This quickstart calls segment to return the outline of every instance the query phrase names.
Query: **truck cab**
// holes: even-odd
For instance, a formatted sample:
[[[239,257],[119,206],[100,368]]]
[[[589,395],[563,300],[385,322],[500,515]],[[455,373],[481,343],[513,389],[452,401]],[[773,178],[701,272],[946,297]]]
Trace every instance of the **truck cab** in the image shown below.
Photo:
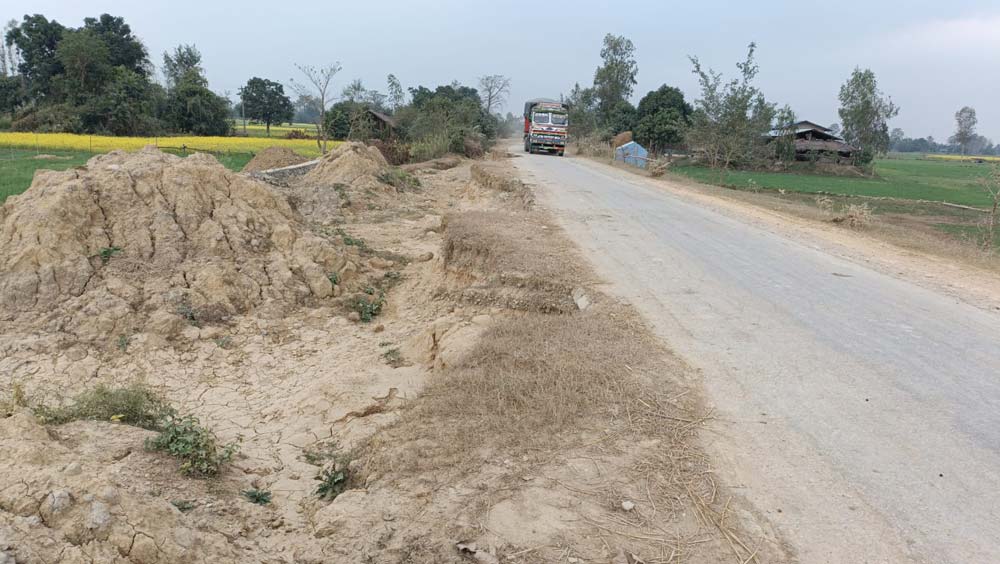
[[[550,152],[563,156],[568,137],[568,108],[565,104],[551,100],[538,99],[529,101],[525,105],[524,151],[529,153]]]

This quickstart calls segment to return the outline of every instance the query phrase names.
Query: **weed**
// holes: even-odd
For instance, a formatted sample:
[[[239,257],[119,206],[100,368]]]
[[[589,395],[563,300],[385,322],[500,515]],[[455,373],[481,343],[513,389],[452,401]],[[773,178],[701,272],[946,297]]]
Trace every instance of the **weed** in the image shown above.
[[[320,483],[315,492],[316,495],[322,499],[329,500],[333,500],[347,488],[347,484],[348,476],[346,470],[346,465],[342,468],[338,469],[339,464],[329,468],[323,469],[316,478]]]
[[[382,357],[391,367],[398,368],[404,364],[404,360],[399,348],[391,348],[382,353]]]
[[[393,343],[389,341],[382,341],[378,343],[379,348],[380,347],[383,347],[392,345]]]
[[[271,491],[262,490],[255,488],[241,491],[242,496],[252,503],[259,505],[266,505],[270,504],[272,497]]]
[[[336,192],[341,201],[341,207],[347,207],[351,205],[351,201],[349,195],[346,190],[347,189],[347,185],[340,183],[335,183],[333,186],[334,191]]]
[[[214,339],[215,344],[220,348],[229,350],[233,344],[232,338],[229,336],[218,337],[218,338]]]
[[[842,210],[841,215],[833,218],[833,223],[842,223],[853,229],[861,229],[870,226],[874,221],[874,210],[864,202],[860,204],[850,204]]]
[[[218,474],[223,465],[229,462],[238,449],[237,443],[230,443],[220,448],[213,433],[201,425],[196,417],[190,416],[179,417],[171,415],[163,424],[160,435],[146,441],[145,445],[148,450],[165,452],[182,460],[181,471],[188,476],[209,477]]]
[[[193,502],[186,500],[174,500],[170,503],[183,513],[185,513],[195,508],[196,506]]]
[[[117,345],[118,349],[122,352],[127,352],[128,347],[130,343],[131,337],[123,334],[118,337],[117,341]]]
[[[110,247],[104,247],[99,250],[98,254],[103,264],[107,264],[113,256],[115,256],[121,253],[122,249],[116,246]]]
[[[355,246],[362,250],[366,250],[368,248],[366,242],[362,239],[353,237],[349,235],[341,228],[337,228],[335,231],[341,238],[344,244],[350,246]]]
[[[369,295],[374,295],[375,293],[375,288],[371,286],[366,286],[363,290],[363,292]]]
[[[0,417],[8,416],[13,413],[16,409],[20,408],[27,407],[29,403],[22,385],[18,382],[14,382],[11,391],[10,398],[1,402],[0,403]]]
[[[397,271],[389,271],[384,274],[382,282],[381,287],[385,289],[389,289],[397,284],[402,281],[403,278],[401,273]]]
[[[340,445],[334,441],[324,443],[319,443],[316,447],[309,449],[303,449],[303,459],[306,463],[319,466],[325,463],[326,461],[335,459]]]
[[[110,388],[104,385],[100,385],[77,396],[70,406],[53,408],[42,406],[35,409],[35,413],[46,423],[61,424],[77,420],[113,421],[151,430],[160,430],[165,421],[176,415],[176,411],[151,389],[141,384],[135,384],[122,388]]]
[[[327,277],[331,284],[336,286],[337,285],[338,285],[340,280],[339,273],[334,272],[328,274]]]
[[[195,327],[201,327],[198,317],[196,309],[184,298],[177,306],[175,311],[177,315],[182,317],[191,325]]]
[[[834,202],[832,198],[828,196],[824,195],[820,195],[815,198],[816,204],[819,209],[826,213],[831,213],[833,209]]]
[[[369,322],[381,313],[381,311],[385,303],[384,293],[380,293],[378,298],[374,300],[360,298],[356,301],[354,310],[360,315],[360,320],[363,322]]]
[[[394,186],[399,192],[412,191],[416,191],[421,185],[420,180],[415,176],[397,167],[393,167],[377,175],[380,182]]]

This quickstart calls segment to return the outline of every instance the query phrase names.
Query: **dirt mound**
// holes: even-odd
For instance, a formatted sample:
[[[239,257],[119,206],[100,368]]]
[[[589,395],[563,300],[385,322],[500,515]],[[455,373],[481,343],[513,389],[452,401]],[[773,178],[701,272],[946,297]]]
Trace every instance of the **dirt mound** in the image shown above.
[[[284,167],[302,163],[310,160],[290,149],[283,147],[270,147],[258,153],[243,167],[242,172],[256,172]]]
[[[0,321],[13,322],[18,329],[37,328],[90,340],[142,332],[171,336],[189,326],[216,322],[263,307],[272,315],[280,315],[299,303],[334,296],[331,274],[344,271],[337,281],[354,272],[343,250],[301,228],[301,219],[282,197],[260,182],[229,171],[209,155],[196,154],[184,159],[149,148],[137,153],[115,152],[91,159],[83,169],[39,172],[26,193],[8,199],[0,209]]]
[[[303,178],[309,184],[330,186],[339,184],[351,186],[355,188],[378,188],[383,190],[388,187],[379,180],[379,176],[389,170],[389,164],[377,148],[368,146],[362,143],[348,142],[338,146],[321,158],[319,163]]]

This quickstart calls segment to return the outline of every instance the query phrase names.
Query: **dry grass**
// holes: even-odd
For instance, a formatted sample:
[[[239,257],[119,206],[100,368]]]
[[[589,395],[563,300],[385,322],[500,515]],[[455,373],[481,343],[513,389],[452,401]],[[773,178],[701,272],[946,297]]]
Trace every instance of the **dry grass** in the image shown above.
[[[553,229],[537,215],[520,213],[474,211],[450,215],[445,218],[443,257],[445,265],[450,273],[459,277],[464,285],[461,294],[464,300],[528,311],[564,312],[576,309],[570,294],[574,288],[588,283],[591,277],[578,263],[573,251],[566,242],[553,240],[548,233]]]

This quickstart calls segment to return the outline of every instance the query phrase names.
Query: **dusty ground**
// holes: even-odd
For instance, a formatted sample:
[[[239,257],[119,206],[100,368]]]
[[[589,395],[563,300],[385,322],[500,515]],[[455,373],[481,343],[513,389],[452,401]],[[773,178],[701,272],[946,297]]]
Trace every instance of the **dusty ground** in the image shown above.
[[[177,207],[184,191],[154,195],[126,182],[150,215],[131,213],[139,204],[122,202],[91,219],[103,227],[58,255],[85,277],[68,302],[57,299],[70,286],[27,283],[25,277],[3,279],[30,297],[8,303],[0,337],[0,398],[7,399],[8,415],[0,423],[0,562],[786,562],[794,559],[768,523],[738,496],[719,486],[694,436],[706,415],[691,371],[654,340],[632,311],[600,293],[597,281],[545,213],[532,211],[530,190],[512,179],[504,163],[449,162],[410,167],[421,186],[397,189],[379,180],[385,164],[377,159],[334,161],[345,154],[367,158],[361,148],[351,148],[329,158],[303,179],[271,185],[225,174],[197,157],[162,165],[201,179],[212,205]],[[24,405],[56,404],[98,384],[122,385],[143,382],[214,430],[221,442],[239,441],[240,452],[225,473],[214,479],[183,478],[172,458],[144,450],[142,441],[154,433],[107,421],[43,426]],[[144,246],[116,230],[143,218],[182,224],[189,251],[165,258],[162,236]],[[282,260],[288,274],[235,293],[218,284],[175,286],[191,272],[237,268],[250,281]],[[111,186],[102,173],[70,172],[75,187],[48,201],[33,187],[21,200],[53,203]],[[50,244],[41,236],[7,261],[40,280]],[[315,495],[323,469],[345,470],[349,487],[332,501]],[[352,301],[385,292],[385,308],[369,324],[350,319]],[[126,260],[153,262],[171,274],[157,278],[116,271]],[[18,218],[18,234],[32,227],[29,212],[8,199],[0,219]],[[270,505],[253,505],[239,494],[250,487],[272,492]],[[309,246],[271,246],[266,240],[289,232]],[[215,222],[231,240],[219,251],[210,230],[197,227]],[[238,304],[217,317],[191,315],[217,303]],[[130,168],[132,162],[111,160],[92,165]],[[252,215],[262,201],[280,213]],[[324,283],[305,267],[323,263]],[[160,300],[173,289],[192,300]],[[77,315],[73,299],[93,308]],[[104,261],[101,249],[122,248]],[[46,190],[63,190],[52,177]],[[238,183],[249,197],[231,191]]]

